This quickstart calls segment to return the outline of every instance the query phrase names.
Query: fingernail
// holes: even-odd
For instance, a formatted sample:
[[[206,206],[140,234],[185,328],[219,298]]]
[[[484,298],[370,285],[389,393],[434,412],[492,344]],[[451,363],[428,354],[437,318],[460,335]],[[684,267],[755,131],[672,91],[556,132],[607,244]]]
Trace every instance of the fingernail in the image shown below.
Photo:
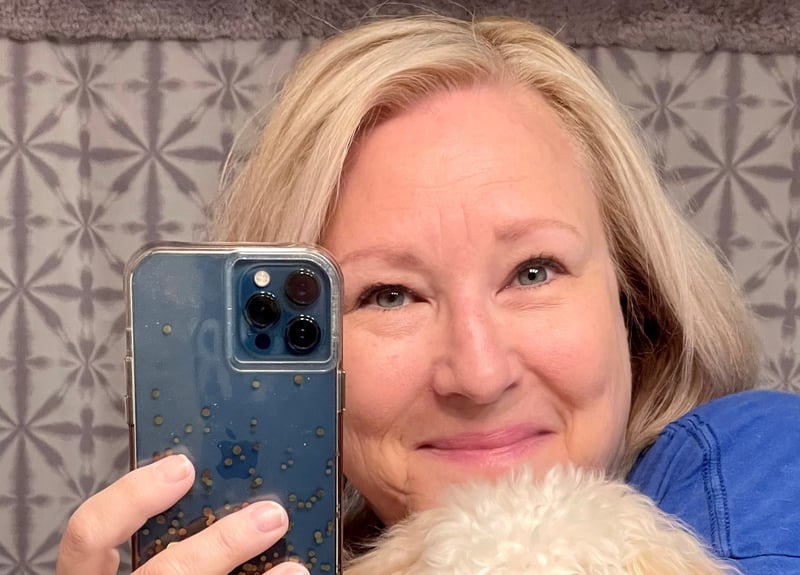
[[[292,560],[287,560],[272,568],[269,572],[270,574],[274,572],[277,575],[309,575],[309,571],[303,565]]]
[[[277,504],[272,502],[260,502],[252,505],[255,507],[251,512],[251,516],[257,529],[262,532],[271,532],[284,527],[288,523],[288,518],[283,508]]]
[[[167,457],[157,462],[154,466],[154,470],[159,478],[168,483],[174,483],[184,479],[191,473],[192,465],[185,455],[180,454]]]
[[[309,575],[309,571],[303,566],[298,563],[293,562],[289,561],[285,563],[292,563],[292,567],[286,570],[293,575]]]

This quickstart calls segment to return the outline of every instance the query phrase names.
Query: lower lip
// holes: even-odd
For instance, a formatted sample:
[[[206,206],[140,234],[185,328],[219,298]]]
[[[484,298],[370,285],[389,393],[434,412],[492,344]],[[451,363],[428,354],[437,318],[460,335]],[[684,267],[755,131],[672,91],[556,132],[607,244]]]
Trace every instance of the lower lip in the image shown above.
[[[470,466],[485,467],[505,466],[516,463],[531,456],[531,454],[541,448],[542,445],[552,434],[537,434],[506,445],[496,447],[476,449],[468,448],[452,448],[445,449],[433,447],[426,447],[422,450],[433,456],[447,460],[454,463]]]

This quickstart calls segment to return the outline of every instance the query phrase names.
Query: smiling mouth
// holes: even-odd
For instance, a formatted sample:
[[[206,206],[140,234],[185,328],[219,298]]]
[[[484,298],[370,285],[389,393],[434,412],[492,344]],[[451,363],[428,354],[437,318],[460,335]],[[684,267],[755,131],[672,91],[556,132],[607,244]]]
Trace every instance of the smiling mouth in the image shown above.
[[[512,461],[525,456],[552,434],[546,430],[518,429],[501,430],[485,434],[466,434],[434,440],[420,445],[419,449],[432,455],[467,464],[500,464]]]

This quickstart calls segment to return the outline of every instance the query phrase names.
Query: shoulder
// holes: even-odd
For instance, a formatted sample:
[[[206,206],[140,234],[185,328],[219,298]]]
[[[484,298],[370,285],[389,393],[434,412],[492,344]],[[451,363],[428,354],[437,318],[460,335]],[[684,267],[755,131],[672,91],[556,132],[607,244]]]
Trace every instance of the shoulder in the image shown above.
[[[735,428],[743,425],[749,427],[755,424],[769,427],[787,418],[794,419],[800,414],[800,394],[768,390],[753,390],[725,396],[702,405],[678,420],[672,425],[679,425],[687,419],[700,419],[710,424],[721,423],[727,426],[733,424]]]
[[[641,455],[629,476],[630,482],[646,484],[648,489],[672,487],[666,481],[678,471],[670,468],[679,460],[687,470],[701,467],[708,471],[742,471],[745,478],[757,473],[752,464],[756,462],[763,467],[778,464],[800,463],[800,394],[763,390],[754,390],[730,395],[701,405],[667,426],[654,444]]]
[[[679,517],[711,545],[718,555],[738,560],[746,573],[800,573],[800,395],[762,390],[730,395],[700,406],[666,427],[655,443],[641,455],[628,477],[630,483],[649,496],[665,511]],[[753,570],[752,566],[767,561],[790,561],[790,566]]]
[[[702,405],[671,424],[665,431],[665,439],[675,435],[684,436],[697,442],[698,446],[713,446],[720,451],[719,456],[725,455],[725,463],[729,465],[746,461],[752,464],[751,456],[758,456],[760,460],[766,462],[780,460],[782,456],[797,459],[800,442],[800,394],[763,390],[754,390],[727,396]]]

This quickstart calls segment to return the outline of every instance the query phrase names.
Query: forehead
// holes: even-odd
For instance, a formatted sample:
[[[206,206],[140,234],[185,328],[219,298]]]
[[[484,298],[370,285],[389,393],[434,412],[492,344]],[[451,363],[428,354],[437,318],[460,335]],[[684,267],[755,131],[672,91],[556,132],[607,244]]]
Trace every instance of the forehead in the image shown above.
[[[344,220],[352,235],[364,221],[382,221],[386,234],[396,233],[396,228],[411,220],[423,219],[435,210],[440,220],[469,218],[477,225],[499,219],[529,218],[554,219],[594,232],[601,227],[599,211],[577,142],[561,125],[560,119],[540,95],[518,87],[483,86],[437,94],[379,124],[359,140],[352,150],[331,232]]]

